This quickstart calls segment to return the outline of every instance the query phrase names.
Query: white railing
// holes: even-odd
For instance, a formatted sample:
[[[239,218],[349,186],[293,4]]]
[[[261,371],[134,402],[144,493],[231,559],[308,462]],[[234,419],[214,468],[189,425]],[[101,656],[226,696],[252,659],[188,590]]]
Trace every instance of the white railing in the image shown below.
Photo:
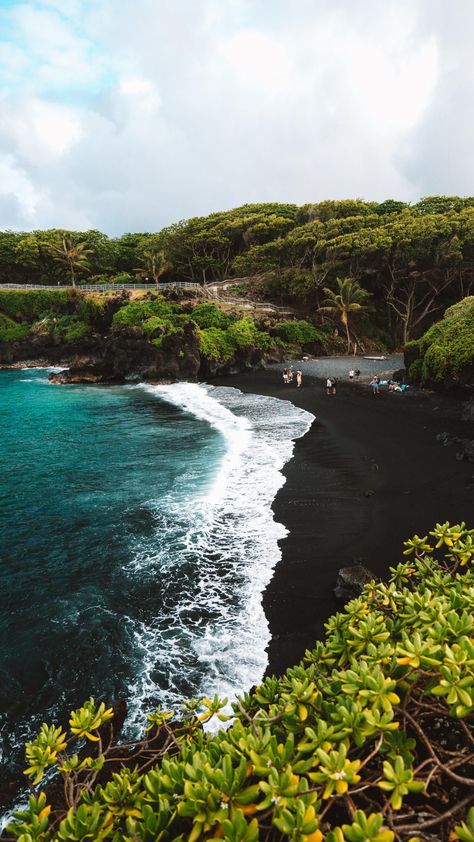
[[[222,304],[226,304],[232,306],[237,306],[244,309],[252,309],[259,310],[263,312],[270,312],[274,313],[295,315],[297,311],[293,308],[277,305],[267,302],[259,302],[246,298],[242,298],[218,295],[208,287],[203,289],[203,294],[212,300]]]
[[[198,283],[184,282],[176,282],[172,283],[146,284],[79,284],[75,289],[89,291],[132,290],[146,290],[179,289],[197,291],[202,290],[202,286]],[[25,289],[45,290],[68,289],[74,288],[68,285],[50,285],[28,284],[19,284],[5,283],[0,285],[0,289],[16,289],[20,290]]]
[[[82,284],[76,288],[91,291],[101,291],[125,289],[128,290],[155,290],[159,291],[165,289],[174,290],[179,289],[192,291],[201,290],[202,288],[200,284],[188,282],[166,282],[168,283],[150,284],[118,284],[88,285]]]
[[[77,286],[76,290],[87,291],[100,291],[104,292],[120,290],[153,290],[159,292],[163,290],[181,290],[194,292],[224,304],[234,305],[244,309],[253,309],[268,312],[296,315],[296,311],[290,307],[275,305],[269,302],[259,302],[244,298],[220,296],[212,289],[212,285],[203,286],[197,283],[187,282],[151,284],[82,284]],[[23,284],[0,283],[0,289],[33,290],[57,290],[74,289],[70,286]]]

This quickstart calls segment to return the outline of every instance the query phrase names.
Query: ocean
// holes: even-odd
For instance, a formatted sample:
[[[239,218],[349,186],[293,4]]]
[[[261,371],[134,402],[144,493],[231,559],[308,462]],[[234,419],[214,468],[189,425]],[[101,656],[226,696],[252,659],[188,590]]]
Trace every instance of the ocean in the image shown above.
[[[130,737],[141,732],[147,713],[159,705],[174,709],[184,698],[217,693],[230,698],[259,682],[264,674],[269,633],[260,598],[280,557],[278,543],[286,529],[274,521],[271,504],[284,479],[280,470],[292,455],[293,442],[308,430],[314,417],[286,401],[241,393],[238,389],[195,384],[109,386],[54,386],[48,382],[48,369],[0,370],[0,578],[2,605],[0,621],[0,757],[3,780],[15,779],[23,764],[23,743],[34,736],[42,721],[66,725],[69,711],[91,696],[109,703],[125,698],[128,710],[126,730]]]

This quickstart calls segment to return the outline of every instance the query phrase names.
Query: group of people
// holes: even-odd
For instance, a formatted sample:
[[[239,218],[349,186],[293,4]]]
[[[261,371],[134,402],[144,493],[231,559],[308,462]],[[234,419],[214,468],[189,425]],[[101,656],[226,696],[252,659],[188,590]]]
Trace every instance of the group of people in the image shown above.
[[[408,384],[400,383],[392,379],[390,379],[387,381],[384,380],[382,384],[388,386],[388,391],[393,392],[399,392],[403,393],[409,388]],[[371,386],[374,395],[380,395],[380,386],[381,382],[380,378],[375,374],[369,385]]]
[[[302,384],[302,371],[299,367],[295,374],[292,366],[283,370],[283,381],[285,385],[290,384],[296,379],[296,385],[299,389]],[[388,385],[388,391],[404,392],[409,386],[399,383],[393,380],[384,380],[381,384]],[[326,382],[326,395],[336,395],[337,387],[337,381],[335,377],[327,377]],[[372,390],[373,395],[376,396],[380,394],[380,387],[381,381],[379,375],[374,375],[369,384]],[[348,375],[350,380],[358,379],[361,373],[359,369],[350,369]]]
[[[283,369],[283,378],[284,384],[289,384],[293,382],[295,378],[294,369],[291,367]],[[298,369],[296,373],[296,384],[297,388],[300,388],[302,384],[302,370]]]

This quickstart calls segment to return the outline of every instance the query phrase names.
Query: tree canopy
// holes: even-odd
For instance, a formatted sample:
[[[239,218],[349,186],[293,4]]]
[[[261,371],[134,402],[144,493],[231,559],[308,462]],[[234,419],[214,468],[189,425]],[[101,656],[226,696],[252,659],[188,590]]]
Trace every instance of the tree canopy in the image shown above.
[[[360,199],[330,200],[300,206],[282,203],[247,204],[234,209],[181,221],[158,232],[125,234],[113,239],[96,230],[74,232],[58,229],[28,232],[0,231],[0,283],[70,285],[72,276],[92,282],[130,283],[145,276],[156,281],[189,281],[206,284],[235,277],[260,275],[266,278],[268,297],[277,294],[282,302],[315,309],[320,305],[324,286],[337,293],[337,277],[350,277],[372,296],[374,319],[389,332],[395,344],[417,337],[452,304],[474,291],[474,197],[430,196],[412,205],[392,198],[379,203]],[[79,247],[83,260],[71,262],[65,257],[58,259],[63,243],[69,244],[67,251]]]

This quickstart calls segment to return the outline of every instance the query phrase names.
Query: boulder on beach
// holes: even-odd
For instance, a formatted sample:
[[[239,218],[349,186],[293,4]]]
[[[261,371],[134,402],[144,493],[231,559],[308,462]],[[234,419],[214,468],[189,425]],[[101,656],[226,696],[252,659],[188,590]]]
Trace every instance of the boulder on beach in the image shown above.
[[[350,566],[344,567],[339,569],[334,592],[336,598],[346,601],[360,595],[365,585],[377,578],[372,571],[361,563],[356,563]]]

